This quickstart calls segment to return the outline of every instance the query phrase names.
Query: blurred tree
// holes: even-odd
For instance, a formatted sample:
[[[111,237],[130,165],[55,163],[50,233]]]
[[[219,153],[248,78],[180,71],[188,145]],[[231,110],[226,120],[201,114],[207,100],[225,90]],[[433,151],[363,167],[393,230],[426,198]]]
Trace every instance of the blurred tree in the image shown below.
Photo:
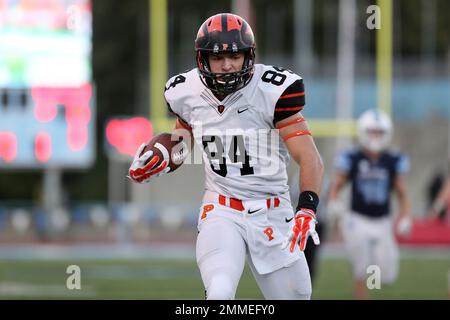
[[[104,153],[104,126],[107,119],[116,115],[131,115],[135,113],[136,91],[139,70],[137,66],[137,56],[142,51],[148,52],[148,43],[140,43],[138,35],[141,20],[147,20],[148,12],[148,0],[137,0],[133,1],[93,1],[93,74],[96,90],[97,112],[97,158],[92,168],[82,171],[65,171],[63,182],[67,189],[70,200],[107,200],[107,175],[108,161]],[[126,172],[124,171],[124,180]]]
[[[23,171],[0,171],[1,178],[0,181],[0,201],[17,200],[23,200],[32,199],[36,193],[36,189],[40,188],[42,173],[35,171],[25,170]]]

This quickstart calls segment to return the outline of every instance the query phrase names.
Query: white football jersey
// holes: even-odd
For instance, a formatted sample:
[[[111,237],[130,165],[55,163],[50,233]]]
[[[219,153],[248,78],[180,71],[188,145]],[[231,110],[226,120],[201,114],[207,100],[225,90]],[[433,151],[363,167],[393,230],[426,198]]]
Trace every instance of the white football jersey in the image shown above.
[[[262,199],[288,192],[286,167],[289,161],[289,154],[284,142],[280,137],[275,127],[276,122],[299,112],[304,106],[304,91],[302,78],[288,70],[256,63],[252,79],[245,87],[229,95],[221,101],[201,82],[197,68],[171,78],[166,85],[165,98],[171,111],[192,128],[195,140],[203,152],[206,175],[206,189],[235,199]]]

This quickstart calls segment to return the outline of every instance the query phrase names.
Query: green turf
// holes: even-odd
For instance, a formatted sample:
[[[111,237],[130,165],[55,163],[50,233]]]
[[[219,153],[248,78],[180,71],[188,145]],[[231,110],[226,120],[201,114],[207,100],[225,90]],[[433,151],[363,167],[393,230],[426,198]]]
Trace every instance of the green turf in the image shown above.
[[[399,275],[396,283],[390,286],[381,284],[381,288],[370,290],[368,295],[372,299],[448,299],[448,273],[450,270],[450,260],[403,259],[401,262]],[[352,299],[351,268],[349,262],[342,260],[328,260],[323,262],[320,266],[319,272],[314,282],[314,286],[313,299]]]
[[[104,260],[100,261],[0,261],[0,299],[29,299],[33,298],[46,299],[80,299],[203,299],[204,293],[199,272],[194,261],[130,260]],[[450,260],[402,259],[400,275],[396,284],[390,287],[382,285],[381,290],[373,290],[369,293],[372,299],[444,299],[448,297],[447,278],[450,267]],[[314,290],[313,299],[351,299],[351,278],[350,267],[347,261],[340,259],[320,261],[317,278],[313,284]],[[260,299],[262,296],[247,267],[238,288],[237,299]],[[66,285],[66,268],[73,263],[81,267],[81,290],[67,290]]]

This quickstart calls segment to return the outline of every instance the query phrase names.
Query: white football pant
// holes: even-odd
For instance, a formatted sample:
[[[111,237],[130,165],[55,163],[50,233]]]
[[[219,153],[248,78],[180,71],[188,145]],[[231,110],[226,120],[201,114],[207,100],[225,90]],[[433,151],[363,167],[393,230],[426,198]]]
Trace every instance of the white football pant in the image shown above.
[[[199,224],[199,231],[196,250],[197,261],[206,291],[207,299],[218,299],[223,300],[234,299],[238,284],[244,269],[246,258],[258,285],[266,299],[310,299],[312,290],[308,266],[304,254],[297,247],[293,253],[281,249],[281,245],[293,222],[286,223],[285,219],[292,218],[294,214],[289,201],[281,198],[282,205],[277,208],[262,208],[266,204],[266,200],[260,201],[244,202],[245,212],[240,212],[214,202],[214,197],[209,197],[202,208],[206,205],[215,207],[207,212],[206,217],[200,211]],[[261,203],[261,210],[253,215],[248,215],[247,207],[258,207]],[[272,230],[269,235],[266,231],[269,226]]]
[[[367,268],[371,265],[379,266],[381,273],[381,282],[387,284],[393,283],[397,278],[399,266],[399,257],[398,248],[393,233],[391,217],[371,218],[353,212],[346,215],[341,225],[342,229],[341,231],[344,238],[345,244],[351,260],[353,269],[353,275],[355,279],[362,280],[366,279],[370,274],[367,273]]]

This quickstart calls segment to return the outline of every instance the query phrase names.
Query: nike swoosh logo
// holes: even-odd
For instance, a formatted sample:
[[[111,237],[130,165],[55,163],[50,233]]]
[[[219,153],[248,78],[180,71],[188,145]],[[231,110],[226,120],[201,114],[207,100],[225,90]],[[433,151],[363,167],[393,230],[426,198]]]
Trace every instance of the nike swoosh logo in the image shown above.
[[[236,112],[239,114],[248,110],[248,108],[244,108],[246,109],[241,109],[243,110],[240,109]]]
[[[287,218],[285,218],[285,222],[288,223],[292,220],[293,220],[294,217],[293,217],[289,219]]]
[[[252,210],[254,211],[248,210],[248,214],[252,214],[261,210],[262,209],[258,209],[256,210]]]

